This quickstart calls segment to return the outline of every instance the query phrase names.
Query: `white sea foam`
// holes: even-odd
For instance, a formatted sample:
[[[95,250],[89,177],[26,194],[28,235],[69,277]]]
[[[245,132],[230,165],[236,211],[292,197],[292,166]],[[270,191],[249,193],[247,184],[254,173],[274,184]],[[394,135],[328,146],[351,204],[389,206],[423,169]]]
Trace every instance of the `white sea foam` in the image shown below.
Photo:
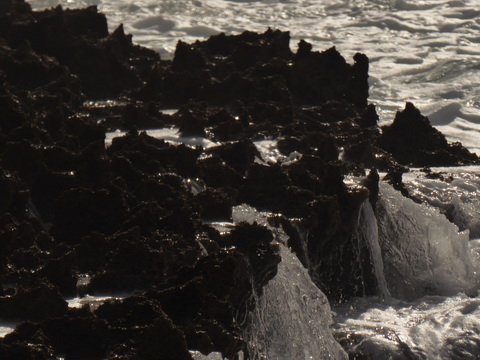
[[[471,298],[462,293],[452,297],[430,296],[423,297],[415,301],[409,302],[392,299],[382,301],[377,298],[358,298],[348,303],[334,309],[337,313],[335,331],[335,336],[349,352],[350,359],[356,355],[363,359],[434,360],[452,359],[477,359],[480,352],[480,297]]]
[[[436,210],[426,205],[417,204],[401,195],[386,184],[381,184],[381,204],[377,210],[378,222],[370,208],[366,204],[359,219],[361,223],[359,230],[366,237],[371,236],[373,241],[381,242],[381,248],[376,250],[375,271],[384,271],[377,261],[380,252],[386,265],[385,277],[395,297],[375,297],[356,299],[335,308],[335,336],[350,353],[360,355],[367,359],[391,358],[402,359],[475,359],[480,349],[480,319],[480,298],[454,292],[469,289],[480,263],[480,241],[468,241],[466,234],[461,232]],[[276,277],[270,281],[257,301],[257,308],[252,314],[253,324],[248,328],[249,350],[254,358],[283,359],[288,358],[313,359],[321,353],[324,358],[341,359],[347,357],[332,339],[330,331],[331,317],[328,302],[323,293],[312,283],[308,274],[294,254],[281,244],[286,243],[286,236],[281,230],[271,227],[267,219],[270,214],[262,213],[247,205],[240,205],[233,209],[233,223],[218,224],[226,229],[241,221],[255,222],[271,228],[279,242],[282,259]],[[216,353],[205,356],[195,353],[199,359],[221,359]],[[426,292],[447,293],[452,296],[423,296]],[[397,267],[401,274],[397,277],[391,270]],[[408,292],[399,292],[399,281]],[[451,173],[460,172],[459,168],[450,168]],[[416,300],[398,300],[399,296]],[[380,231],[376,232],[373,226],[378,226]],[[385,228],[393,230],[386,233]]]
[[[412,299],[429,294],[453,295],[457,292],[470,290],[475,284],[475,270],[470,249],[468,232],[459,232],[458,228],[450,222],[436,209],[424,204],[418,204],[403,196],[389,185],[380,183],[381,194],[377,206],[377,217],[379,228],[379,236],[388,287],[393,297],[405,299]]]
[[[192,136],[181,136],[178,128],[172,127],[170,128],[157,129],[141,130],[146,132],[146,134],[157,139],[161,139],[171,144],[175,145],[184,144],[193,147],[200,146],[204,148],[208,148],[213,147],[219,145],[212,141],[202,137]],[[106,133],[105,144],[107,147],[111,145],[113,139],[117,137],[122,137],[127,133],[123,131],[118,130],[116,131]]]
[[[417,197],[438,208],[444,213],[462,230],[467,229],[470,233],[470,239],[480,238],[480,167],[476,166],[471,166],[467,167],[432,168],[432,173],[439,173],[444,179],[428,177],[422,172],[418,170],[413,170],[403,176],[404,183],[412,195]]]
[[[286,156],[280,153],[277,146],[278,142],[277,140],[270,140],[267,139],[263,140],[258,140],[253,142],[257,149],[261,157],[261,159],[256,158],[258,163],[267,164],[282,163],[280,164],[284,165],[290,164],[299,160],[302,158],[302,154],[295,151]]]
[[[279,248],[281,259],[276,276],[262,289],[262,293],[256,300],[255,310],[250,314],[250,322],[245,335],[248,342],[249,354],[252,359],[257,360],[267,359],[272,360],[297,359],[314,360],[321,354],[322,359],[342,360],[347,358],[346,354],[334,339],[330,327],[332,323],[332,315],[330,306],[327,298],[323,293],[312,281],[308,273],[295,254],[286,247],[288,237],[282,229],[271,226],[268,221],[268,213],[260,212],[247,205],[233,207],[232,216],[234,223],[244,222],[260,224],[267,227],[272,231],[275,241]]]
[[[6,336],[6,335],[10,333],[15,329],[15,325],[11,324],[7,324],[3,323],[5,324],[0,324],[0,338],[2,338]]]
[[[195,351],[190,351],[190,355],[192,356],[193,360],[222,360],[224,359],[221,354],[217,352],[213,352],[207,355],[203,355],[201,352]]]
[[[256,302],[256,308],[252,315],[254,321],[248,330],[250,355],[256,360],[265,359],[273,360],[294,359],[316,360],[321,355],[322,359],[340,360],[349,358],[333,337],[330,328],[332,321],[331,309],[327,298],[313,283],[307,271],[293,253],[284,246],[280,244],[280,252],[282,260],[278,267],[277,275],[263,288],[263,293]]]
[[[80,308],[85,305],[89,305],[89,307],[93,310],[97,308],[105,302],[111,300],[121,300],[128,296],[127,295],[123,296],[98,296],[86,295],[86,296],[69,299],[66,300],[70,308]]]
[[[472,296],[479,287],[478,280],[480,265],[480,240],[468,241],[467,232],[462,233],[440,213],[438,209],[427,204],[418,204],[406,198],[386,184],[380,184],[380,197],[376,211],[379,229],[378,234],[387,283],[393,297],[367,297],[354,299],[333,308],[337,315],[334,333],[336,338],[349,353],[350,358],[375,359],[477,359],[480,352],[480,297]],[[454,186],[437,181],[432,183],[424,182],[422,190],[434,201],[443,201],[436,196],[444,192],[455,192]],[[463,179],[456,182],[461,189],[457,193],[477,191]],[[408,175],[407,180],[409,184],[423,177],[417,173]],[[463,174],[462,168],[449,168],[451,174]],[[430,186],[430,192],[425,191]],[[429,293],[437,295],[424,295]]]
[[[262,159],[259,161],[266,163],[275,163],[280,160],[285,158],[279,151],[277,147],[277,140],[260,140],[254,142],[254,144],[261,155]]]
[[[369,250],[371,255],[371,261],[373,265],[377,282],[379,296],[383,298],[387,298],[391,296],[385,275],[381,246],[379,241],[378,224],[374,211],[369,200],[367,200],[362,204],[359,215],[357,230],[356,232],[357,238],[367,244]]]
[[[216,352],[212,352],[207,355],[203,355],[201,352],[197,351],[190,351],[190,355],[192,356],[193,360],[224,360],[223,355],[222,357],[221,353]],[[237,359],[240,360],[244,360],[244,355],[242,351],[240,351],[237,355]]]

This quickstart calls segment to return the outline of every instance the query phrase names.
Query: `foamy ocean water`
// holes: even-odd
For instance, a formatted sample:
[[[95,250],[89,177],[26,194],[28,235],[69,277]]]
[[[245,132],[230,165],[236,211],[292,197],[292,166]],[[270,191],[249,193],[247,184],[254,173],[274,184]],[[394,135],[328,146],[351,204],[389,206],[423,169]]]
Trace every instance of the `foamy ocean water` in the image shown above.
[[[376,105],[382,123],[390,122],[407,101],[413,102],[450,141],[460,141],[473,152],[480,152],[480,0],[266,0],[262,1],[190,0],[30,0],[33,9],[49,8],[58,5],[73,8],[95,5],[106,14],[111,31],[123,22],[126,33],[133,34],[133,42],[157,50],[163,58],[172,57],[178,40],[193,42],[221,32],[236,34],[246,30],[264,32],[268,27],[290,31],[292,51],[300,39],[308,40],[319,51],[335,46],[350,63],[355,52],[365,53],[370,58],[370,102]],[[425,178],[414,172],[405,177],[406,185],[415,195],[424,199],[429,205],[419,205],[405,199],[386,185],[382,188],[382,212],[365,212],[361,220],[367,224],[362,230],[383,253],[372,261],[386,269],[384,298],[358,298],[334,308],[334,337],[351,353],[360,353],[367,359],[480,359],[480,297],[476,295],[480,286],[480,241],[475,239],[480,237],[480,168],[465,169],[434,169],[448,172],[455,180],[449,184]],[[329,307],[320,307],[316,301],[324,301],[313,284],[304,279],[304,272],[288,252],[284,250],[281,276],[269,285],[270,298],[275,299],[296,294],[289,285],[302,292],[301,301],[291,303],[288,310],[294,315],[277,318],[278,308],[267,298],[260,303],[265,322],[253,328],[257,334],[276,334],[268,348],[269,359],[285,359],[284,339],[295,339],[300,329],[286,326],[298,314],[310,314],[324,324],[330,323]],[[387,242],[395,229],[401,229],[403,238],[417,239],[418,248],[410,247],[397,251],[396,244]],[[304,340],[294,360],[327,358],[318,356],[314,345],[310,350]],[[405,286],[396,288],[388,269],[402,269]],[[159,131],[156,135],[173,142],[177,141],[177,132]],[[454,208],[451,215],[456,225],[449,222],[439,212]],[[415,290],[432,286],[441,289],[436,295]],[[308,339],[318,332],[316,324],[307,323]],[[193,353],[195,359],[219,359],[219,354],[206,357]],[[328,358],[344,358],[334,348]],[[405,295],[400,292],[410,285],[413,293]],[[402,254],[402,258],[387,258],[386,254]],[[265,346],[252,340],[259,349]],[[298,285],[287,279],[297,278]],[[268,144],[261,144],[268,151]]]

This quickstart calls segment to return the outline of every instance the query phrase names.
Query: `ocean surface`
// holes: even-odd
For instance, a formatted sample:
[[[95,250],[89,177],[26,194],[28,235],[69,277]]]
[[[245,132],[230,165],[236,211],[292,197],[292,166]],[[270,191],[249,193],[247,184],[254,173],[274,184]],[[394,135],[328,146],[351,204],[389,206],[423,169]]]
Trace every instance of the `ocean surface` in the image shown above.
[[[357,355],[364,359],[480,359],[480,240],[480,167],[432,169],[443,173],[448,182],[425,177],[423,173],[413,171],[404,178],[408,189],[425,203],[419,204],[403,197],[386,184],[381,184],[381,194],[375,215],[368,203],[362,209],[358,230],[368,239],[378,280],[382,287],[381,296],[358,298],[332,308],[323,294],[310,280],[296,257],[285,248],[281,248],[282,261],[278,276],[268,284],[264,297],[260,298],[249,333],[251,352],[259,359],[343,359],[348,357],[333,338],[353,357]],[[350,63],[355,52],[365,53],[370,59],[370,102],[376,105],[382,124],[391,123],[397,110],[403,109],[407,101],[413,102],[450,141],[460,141],[472,151],[480,153],[480,0],[266,0],[262,1],[234,0],[31,0],[34,10],[59,5],[70,8],[96,5],[107,17],[111,31],[123,22],[126,32],[132,34],[134,42],[158,51],[164,59],[172,57],[177,41],[194,42],[218,33],[237,34],[246,30],[264,32],[268,27],[290,31],[292,51],[301,38],[311,42],[317,51],[335,46]],[[155,129],[149,134],[174,142],[215,146],[206,139],[181,139],[174,129]],[[296,161],[278,158],[274,141],[255,143],[263,157],[280,161]],[[240,219],[261,222],[264,216],[253,209],[237,208],[236,213]],[[222,359],[218,353],[207,356],[192,353],[195,359]],[[122,133],[110,133],[107,142]],[[0,328],[0,334],[10,331],[11,327]],[[345,181],[354,185],[357,179],[352,178]],[[277,234],[281,245],[283,234]],[[276,306],[281,298],[283,306]]]

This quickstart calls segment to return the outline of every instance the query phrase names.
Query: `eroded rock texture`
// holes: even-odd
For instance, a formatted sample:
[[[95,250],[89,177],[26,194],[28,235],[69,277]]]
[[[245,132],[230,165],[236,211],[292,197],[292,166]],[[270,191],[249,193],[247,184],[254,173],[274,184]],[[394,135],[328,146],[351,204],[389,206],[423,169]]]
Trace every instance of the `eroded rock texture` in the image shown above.
[[[255,305],[253,293],[260,295],[265,284],[274,276],[280,260],[272,231],[257,224],[237,223],[230,232],[219,232],[211,222],[232,220],[232,207],[246,203],[258,209],[280,214],[276,222],[289,236],[288,244],[307,267],[319,287],[334,301],[377,292],[368,248],[354,237],[360,206],[365,201],[376,201],[379,174],[373,169],[362,187],[347,187],[343,181],[346,174],[364,175],[371,168],[387,171],[392,182],[400,188],[405,165],[445,165],[478,163],[478,159],[458,144],[449,144],[410,103],[390,127],[379,129],[374,105],[368,104],[368,57],[357,53],[351,65],[333,48],[319,53],[302,40],[292,52],[287,32],[268,30],[262,34],[248,32],[232,36],[220,34],[194,44],[179,42],[173,60],[163,60],[153,51],[134,45],[121,27],[109,34],[105,17],[93,7],[80,10],[53,9],[35,12],[22,0],[0,1],[0,120],[0,321],[24,322],[0,342],[0,359],[48,359],[59,355],[74,359],[192,359],[189,350],[218,351],[231,360],[246,347],[242,332],[247,314]],[[183,136],[204,137],[217,146],[206,148],[172,144],[147,135],[141,130],[176,126]],[[86,294],[122,294],[125,298],[69,310],[64,299]],[[258,140],[276,140],[277,160],[263,156],[255,144]],[[105,133],[118,129],[128,132],[105,147]],[[173,115],[161,112],[165,108],[179,108]]]

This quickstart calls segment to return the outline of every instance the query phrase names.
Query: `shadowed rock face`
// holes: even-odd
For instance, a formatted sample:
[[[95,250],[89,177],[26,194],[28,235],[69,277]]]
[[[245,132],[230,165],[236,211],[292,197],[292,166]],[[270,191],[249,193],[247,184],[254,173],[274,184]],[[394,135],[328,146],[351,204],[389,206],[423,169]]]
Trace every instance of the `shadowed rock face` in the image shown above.
[[[458,143],[448,144],[446,138],[436,129],[431,125],[427,117],[421,115],[420,111],[411,103],[407,103],[404,110],[397,112],[394,122],[389,126],[382,127],[382,134],[379,140],[379,145],[385,150],[391,153],[394,158],[399,162],[405,165],[420,167],[425,166],[451,166],[463,164],[470,164],[478,161],[476,155],[469,152]]]
[[[289,236],[288,244],[298,255],[319,287],[333,300],[377,292],[368,248],[353,236],[362,201],[375,202],[378,190],[378,173],[373,169],[361,188],[348,188],[343,181],[345,174],[364,174],[369,167],[389,172],[390,179],[400,190],[403,165],[445,165],[477,163],[478,159],[456,143],[452,145],[409,103],[389,128],[378,129],[375,107],[368,104],[368,57],[357,53],[351,66],[334,48],[319,53],[303,40],[292,53],[287,32],[269,30],[262,34],[248,32],[232,36],[221,34],[194,44],[179,42],[173,61],[161,60],[156,52],[134,45],[121,26],[109,35],[105,17],[93,7],[80,10],[51,9],[34,13],[24,0],[4,0],[0,4],[0,158],[0,321],[26,321],[0,342],[0,359],[47,359],[61,355],[70,358],[109,359],[191,359],[188,350],[219,351],[230,360],[246,346],[242,333],[247,313],[255,307],[253,293],[261,294],[263,286],[275,275],[280,259],[271,230],[257,224],[238,223],[229,233],[221,233],[209,224],[213,221],[231,221],[232,207],[243,203],[277,214],[276,222]],[[158,128],[176,126],[184,136],[202,136],[219,145],[208,149],[172,144],[149,136],[141,129]],[[110,300],[99,306],[68,309],[64,298],[81,294],[134,294],[122,300]],[[285,162],[263,158],[254,141],[277,139],[276,149]],[[118,129],[128,132],[105,149],[105,132]],[[159,110],[174,107],[181,109],[171,116]]]

